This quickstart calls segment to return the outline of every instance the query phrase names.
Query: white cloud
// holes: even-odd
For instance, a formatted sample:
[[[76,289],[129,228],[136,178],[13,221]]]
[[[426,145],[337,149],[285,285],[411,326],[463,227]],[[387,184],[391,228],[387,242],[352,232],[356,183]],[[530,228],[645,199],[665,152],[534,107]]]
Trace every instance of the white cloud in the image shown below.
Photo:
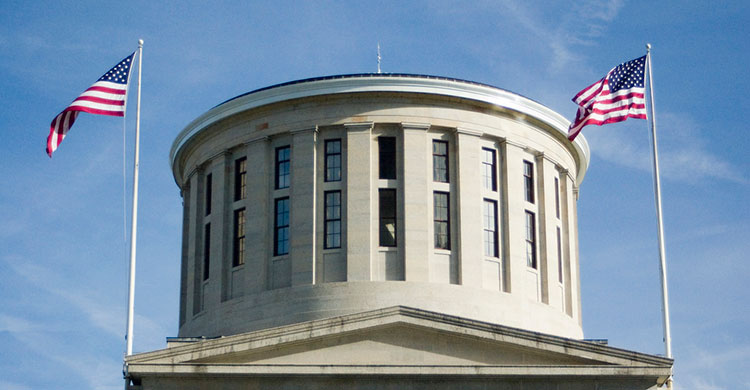
[[[663,112],[657,116],[657,139],[659,150],[660,173],[663,177],[692,183],[707,179],[717,179],[747,184],[748,179],[730,163],[711,151],[702,137],[703,131],[700,125],[687,114]],[[631,119],[628,122],[600,127],[596,126],[589,126],[584,129],[585,135],[590,144],[592,153],[606,161],[644,171],[652,172],[652,158],[650,134],[650,123]]]

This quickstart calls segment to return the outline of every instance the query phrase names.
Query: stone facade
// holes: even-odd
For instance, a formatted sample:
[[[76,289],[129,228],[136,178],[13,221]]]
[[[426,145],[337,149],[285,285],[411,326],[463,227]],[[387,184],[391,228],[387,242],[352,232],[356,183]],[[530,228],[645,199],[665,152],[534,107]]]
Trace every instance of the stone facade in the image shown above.
[[[663,385],[671,373],[671,359],[625,351],[582,340],[576,199],[589,162],[588,147],[582,135],[571,143],[566,137],[568,122],[555,112],[527,98],[497,88],[461,80],[416,75],[364,74],[303,80],[257,90],[222,103],[196,119],[177,136],[170,155],[175,179],[182,193],[184,208],[179,333],[165,349],[127,357],[125,368],[131,389],[296,389],[349,388],[376,389],[650,389]]]
[[[172,155],[175,178],[182,191],[185,208],[180,337],[218,336],[397,305],[405,305],[562,336],[581,338],[575,195],[588,163],[585,139],[572,143],[565,138],[566,121],[552,111],[528,99],[491,87],[457,80],[399,75],[363,75],[308,80],[256,91],[221,104],[194,121],[176,140]],[[336,143],[338,173],[331,181],[326,147]],[[337,221],[326,219],[326,197],[335,197]],[[286,207],[284,227],[278,230],[277,207]],[[382,242],[383,228],[393,235],[391,244]],[[279,233],[289,238],[279,253]],[[393,208],[383,204],[382,196],[393,198]],[[241,212],[245,227],[237,227],[237,212]],[[336,228],[340,233],[332,239],[326,227]],[[384,221],[384,209],[393,214],[392,221]],[[384,158],[382,149],[395,149]],[[240,229],[242,244],[235,242]]]

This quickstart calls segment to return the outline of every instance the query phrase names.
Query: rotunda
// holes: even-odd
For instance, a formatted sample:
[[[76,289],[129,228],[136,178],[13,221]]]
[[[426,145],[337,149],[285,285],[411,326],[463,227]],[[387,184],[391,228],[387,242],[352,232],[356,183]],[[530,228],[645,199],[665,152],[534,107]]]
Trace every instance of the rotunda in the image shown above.
[[[588,144],[581,135],[572,143],[566,137],[568,121],[554,111],[528,98],[490,86],[451,78],[397,74],[356,74],[301,80],[256,90],[221,103],[194,120],[176,137],[170,156],[174,176],[184,203],[179,337],[223,336],[395,306],[402,306],[574,339],[582,339],[576,203],[577,192],[589,162]]]

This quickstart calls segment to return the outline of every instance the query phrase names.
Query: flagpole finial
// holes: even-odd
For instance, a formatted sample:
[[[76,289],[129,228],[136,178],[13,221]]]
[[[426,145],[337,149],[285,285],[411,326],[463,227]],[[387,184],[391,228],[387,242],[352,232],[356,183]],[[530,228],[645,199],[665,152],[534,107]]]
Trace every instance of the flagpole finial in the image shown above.
[[[651,49],[651,44],[649,43],[646,44],[647,51],[651,52],[650,51]]]
[[[143,39],[139,39],[138,41],[139,47],[142,47],[144,43],[144,40]]]

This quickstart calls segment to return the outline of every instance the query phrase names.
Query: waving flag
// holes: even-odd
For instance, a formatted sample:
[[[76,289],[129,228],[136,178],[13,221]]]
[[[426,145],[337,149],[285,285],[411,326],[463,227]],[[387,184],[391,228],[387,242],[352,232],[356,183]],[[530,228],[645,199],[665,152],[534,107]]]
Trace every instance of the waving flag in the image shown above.
[[[571,141],[575,138],[584,126],[592,124],[599,125],[623,121],[630,117],[647,120],[645,102],[645,92],[644,81],[646,56],[638,58],[621,64],[609,71],[605,77],[581,91],[572,99],[579,107],[574,122],[570,125],[568,137]]]
[[[73,101],[70,105],[54,118],[51,124],[50,131],[47,141],[47,153],[51,158],[53,153],[58,147],[81,111],[99,115],[124,116],[129,76],[135,52],[129,56],[125,58],[102,76],[96,82]]]

